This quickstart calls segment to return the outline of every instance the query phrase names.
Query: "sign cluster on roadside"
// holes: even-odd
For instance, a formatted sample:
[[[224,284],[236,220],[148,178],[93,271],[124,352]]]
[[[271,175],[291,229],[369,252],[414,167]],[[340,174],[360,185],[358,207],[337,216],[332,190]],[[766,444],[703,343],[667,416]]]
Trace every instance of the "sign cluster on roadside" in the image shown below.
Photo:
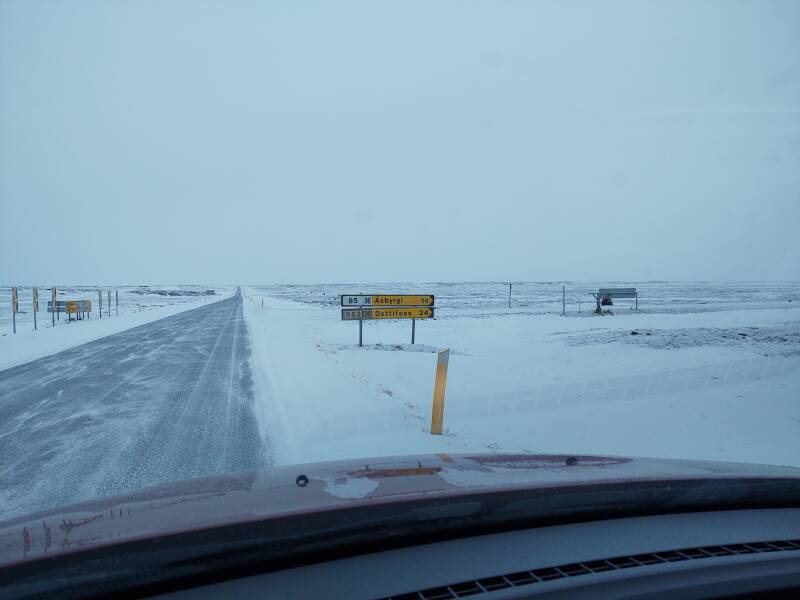
[[[54,328],[57,317],[60,321],[61,312],[66,314],[71,321],[74,314],[76,319],[89,318],[93,304],[90,299],[74,300],[57,300],[58,290],[53,286],[50,290],[50,298],[47,302],[46,311],[52,315],[51,324]],[[26,313],[20,309],[19,288],[11,287],[11,296],[12,332],[17,334],[17,315]],[[40,308],[39,287],[31,287],[32,295],[31,310],[33,318],[34,331],[38,330],[38,325]],[[98,308],[100,317],[102,318],[103,300],[103,291],[98,288]],[[112,303],[111,290],[109,289],[107,295],[108,304],[106,313],[110,318]],[[119,315],[119,293],[115,290],[116,306],[116,314]]]
[[[433,295],[376,294],[354,294],[350,295],[341,295],[341,319],[347,321],[359,321],[359,346],[363,345],[363,320],[400,319],[412,319],[412,332],[411,343],[415,344],[415,323],[417,319],[429,319],[434,318],[434,307],[435,299]]]

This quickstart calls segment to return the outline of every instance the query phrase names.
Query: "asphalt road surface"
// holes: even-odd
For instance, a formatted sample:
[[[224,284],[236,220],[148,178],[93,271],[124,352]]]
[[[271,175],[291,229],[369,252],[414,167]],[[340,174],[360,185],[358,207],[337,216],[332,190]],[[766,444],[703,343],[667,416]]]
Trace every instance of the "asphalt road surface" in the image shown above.
[[[250,353],[240,292],[233,297],[110,336],[0,373],[0,521],[60,505],[127,492],[162,482],[269,467],[271,460],[269,445],[261,438],[254,413],[254,399],[248,358]]]

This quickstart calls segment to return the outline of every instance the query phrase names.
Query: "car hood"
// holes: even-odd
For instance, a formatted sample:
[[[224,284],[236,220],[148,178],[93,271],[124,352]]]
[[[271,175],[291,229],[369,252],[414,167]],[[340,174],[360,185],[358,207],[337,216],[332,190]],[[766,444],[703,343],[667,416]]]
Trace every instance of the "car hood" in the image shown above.
[[[456,455],[440,454],[340,461],[280,467],[267,470],[188,480],[144,489],[134,493],[64,507],[0,523],[0,565],[10,565],[82,550],[182,532],[365,506],[396,503],[410,500],[455,497],[498,492],[552,489],[556,494],[560,488],[658,481],[692,480],[697,481],[764,479],[800,481],[800,468],[732,463],[619,457],[515,454]]]

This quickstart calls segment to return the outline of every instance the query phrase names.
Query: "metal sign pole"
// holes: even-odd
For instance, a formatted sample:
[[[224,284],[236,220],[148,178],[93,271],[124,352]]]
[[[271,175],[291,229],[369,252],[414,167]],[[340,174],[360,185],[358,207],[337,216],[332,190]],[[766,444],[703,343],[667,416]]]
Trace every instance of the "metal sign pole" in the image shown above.
[[[98,289],[98,304],[99,318],[102,319],[102,291]]]
[[[363,347],[363,335],[362,337],[363,329],[363,320],[359,319],[359,347]]]
[[[111,315],[111,292],[109,289],[107,295],[108,300],[107,311],[107,316],[110,317]]]
[[[34,326],[34,330],[37,331],[38,329],[37,321],[38,303],[38,289],[33,287],[33,306]]]
[[[512,287],[512,283],[509,283],[508,303],[508,308],[511,308],[511,297]]]
[[[416,319],[412,319],[411,339],[411,345],[415,344],[415,325]]]
[[[52,323],[52,327],[56,326],[55,325],[55,321],[57,309],[57,301],[56,297],[58,292],[54,286],[51,290],[52,311],[51,315]]]
[[[115,290],[115,300],[116,316],[118,316],[118,307],[119,303],[118,290]]]
[[[562,285],[562,316],[565,316],[565,285]]]

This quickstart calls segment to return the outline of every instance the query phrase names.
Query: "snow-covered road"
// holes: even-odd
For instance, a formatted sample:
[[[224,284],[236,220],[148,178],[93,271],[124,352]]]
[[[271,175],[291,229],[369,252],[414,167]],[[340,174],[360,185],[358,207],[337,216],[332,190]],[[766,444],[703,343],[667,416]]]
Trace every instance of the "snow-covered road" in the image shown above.
[[[248,362],[250,349],[242,313],[242,297],[238,293],[231,298],[125,331],[0,373],[0,520],[63,504],[134,490],[156,483],[271,466],[270,445],[263,440],[254,415],[252,379]]]

